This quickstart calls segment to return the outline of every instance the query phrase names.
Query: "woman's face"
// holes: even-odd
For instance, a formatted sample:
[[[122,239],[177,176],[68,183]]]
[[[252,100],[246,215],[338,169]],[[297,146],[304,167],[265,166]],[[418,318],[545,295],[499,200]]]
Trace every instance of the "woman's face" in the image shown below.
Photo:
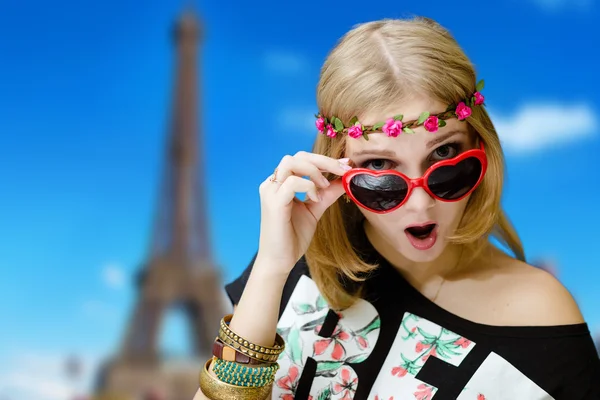
[[[374,170],[396,170],[411,178],[421,177],[430,166],[439,161],[453,158],[465,151],[474,147],[475,143],[469,132],[467,123],[456,119],[449,119],[446,126],[433,133],[427,131],[421,126],[413,129],[415,134],[402,133],[397,137],[389,137],[384,133],[371,133],[367,142],[363,137],[356,139],[347,136],[346,157],[350,158],[355,167],[367,168]],[[435,260],[447,246],[446,237],[453,234],[459,224],[470,195],[457,202],[443,202],[432,197],[422,188],[416,188],[400,208],[386,214],[378,214],[359,207],[364,216],[380,238],[411,262],[426,262]],[[364,115],[361,121],[365,125],[372,125],[398,114],[404,114],[404,121],[416,120],[422,112],[438,113],[445,111],[447,105],[425,98],[399,104],[384,110],[378,110]]]

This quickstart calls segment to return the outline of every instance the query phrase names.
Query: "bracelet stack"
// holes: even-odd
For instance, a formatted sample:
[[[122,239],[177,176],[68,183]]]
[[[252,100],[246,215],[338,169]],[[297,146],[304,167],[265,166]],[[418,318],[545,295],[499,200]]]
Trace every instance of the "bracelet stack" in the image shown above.
[[[200,387],[204,395],[213,400],[264,400],[270,394],[275,375],[279,368],[277,361],[280,355],[285,350],[285,343],[282,337],[277,333],[274,346],[263,346],[255,344],[238,335],[229,328],[229,323],[233,315],[229,314],[222,319],[218,335],[213,345],[213,357],[207,361],[200,374]],[[209,372],[212,364],[213,375]]]

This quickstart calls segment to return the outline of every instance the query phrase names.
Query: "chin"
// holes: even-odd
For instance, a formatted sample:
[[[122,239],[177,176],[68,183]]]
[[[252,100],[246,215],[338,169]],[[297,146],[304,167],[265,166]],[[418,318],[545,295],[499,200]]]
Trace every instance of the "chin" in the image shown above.
[[[438,238],[433,246],[427,249],[418,249],[414,247],[406,237],[403,237],[398,244],[397,249],[405,258],[413,262],[418,263],[430,262],[436,260],[443,252],[446,246],[445,242],[442,238]]]

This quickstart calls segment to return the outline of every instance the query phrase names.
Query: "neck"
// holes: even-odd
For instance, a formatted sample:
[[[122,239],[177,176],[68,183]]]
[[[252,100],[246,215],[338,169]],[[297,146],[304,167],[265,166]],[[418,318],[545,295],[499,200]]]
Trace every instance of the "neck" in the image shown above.
[[[365,220],[364,228],[365,233],[369,241],[376,251],[388,261],[396,270],[400,272],[407,281],[417,289],[427,292],[436,287],[458,269],[457,267],[461,260],[462,252],[462,247],[455,245],[447,245],[441,255],[434,260],[426,262],[415,262],[410,260],[405,257],[384,238]]]

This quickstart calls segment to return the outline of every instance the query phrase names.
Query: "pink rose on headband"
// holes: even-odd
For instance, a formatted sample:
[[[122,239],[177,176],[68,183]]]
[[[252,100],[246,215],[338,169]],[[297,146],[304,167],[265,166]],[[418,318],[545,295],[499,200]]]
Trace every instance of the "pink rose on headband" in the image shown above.
[[[457,106],[455,111],[457,116],[459,120],[463,120],[467,118],[471,115],[472,111],[470,107],[466,106],[464,102],[460,102]]]
[[[363,127],[359,124],[361,123],[358,123],[348,128],[348,135],[353,138],[357,138],[363,135],[362,128]]]
[[[425,120],[423,125],[426,130],[433,133],[437,131],[439,126],[439,121],[437,116],[430,116]]]
[[[325,128],[325,122],[323,117],[319,117],[316,121],[315,124],[319,132],[323,133]]]
[[[475,92],[474,94],[475,100],[474,104],[476,105],[480,105],[483,104],[484,100],[484,96],[479,92]]]
[[[403,126],[402,121],[396,120],[390,117],[382,127],[382,131],[391,137],[397,137],[402,131]]]
[[[328,125],[327,128],[327,136],[331,138],[333,138],[335,137],[337,133],[334,130],[332,126],[333,125]]]

